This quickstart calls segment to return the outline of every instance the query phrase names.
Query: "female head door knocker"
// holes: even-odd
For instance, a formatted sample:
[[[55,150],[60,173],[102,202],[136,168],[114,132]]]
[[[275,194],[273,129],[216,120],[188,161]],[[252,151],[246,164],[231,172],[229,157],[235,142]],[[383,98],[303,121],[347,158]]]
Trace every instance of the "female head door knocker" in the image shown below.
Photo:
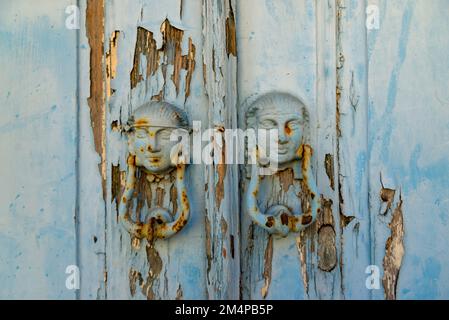
[[[302,192],[308,195],[309,202],[304,205],[302,215],[292,213],[290,209],[281,204],[271,205],[264,214],[260,210],[257,198],[259,190],[260,181],[259,166],[262,162],[260,158],[260,151],[257,147],[250,151],[256,164],[251,167],[251,176],[246,196],[246,211],[255,223],[271,233],[285,237],[290,232],[298,232],[313,223],[316,218],[319,205],[316,182],[311,167],[312,147],[304,142],[308,120],[306,107],[300,100],[290,94],[274,92],[262,96],[249,106],[246,113],[247,127],[254,129],[277,130],[278,134],[277,149],[278,169],[284,169],[294,165],[293,170],[297,170],[302,173]]]
[[[130,120],[128,134],[128,144],[129,154],[127,162],[128,169],[125,188],[119,206],[119,218],[122,225],[131,236],[141,239],[145,238],[149,241],[159,238],[164,239],[171,237],[182,229],[186,224],[189,218],[190,208],[186,190],[184,177],[187,160],[179,147],[179,142],[170,140],[173,130],[189,130],[187,115],[184,111],[166,102],[151,102],[143,105],[136,110]],[[129,204],[132,200],[136,184],[136,176],[139,169],[148,174],[157,176],[166,174],[176,169],[177,211],[173,217],[167,209],[160,207],[151,207],[145,221],[133,221],[128,211]]]

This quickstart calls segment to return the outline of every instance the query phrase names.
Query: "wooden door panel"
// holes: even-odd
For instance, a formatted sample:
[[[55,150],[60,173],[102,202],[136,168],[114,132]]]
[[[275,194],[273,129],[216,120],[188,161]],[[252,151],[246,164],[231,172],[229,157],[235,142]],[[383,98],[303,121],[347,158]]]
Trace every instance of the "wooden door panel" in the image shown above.
[[[0,63],[2,67],[0,78],[0,102],[3,114],[0,121],[0,172],[2,179],[0,237],[0,280],[2,284],[0,299],[35,298],[69,299],[76,297],[76,291],[66,288],[66,267],[77,264],[75,209],[77,205],[77,68],[76,31],[66,29],[64,15],[65,9],[72,1],[49,1],[41,1],[38,8],[32,8],[29,1],[2,2],[0,13]]]
[[[201,20],[190,17],[201,14],[200,1],[194,1],[185,6],[179,1],[125,1],[107,1],[105,5],[105,41],[107,50],[105,60],[106,66],[111,72],[106,80],[110,85],[110,92],[106,92],[108,109],[106,116],[107,161],[106,166],[107,206],[106,225],[106,266],[108,274],[106,292],[107,298],[147,298],[151,299],[206,298],[206,268],[205,257],[204,198],[200,197],[204,189],[203,177],[204,169],[200,166],[190,166],[186,177],[188,194],[192,207],[190,220],[187,226],[173,238],[158,241],[152,246],[148,246],[145,240],[131,242],[130,237],[117,222],[119,195],[116,190],[123,190],[127,155],[126,135],[119,130],[127,123],[129,115],[143,103],[152,99],[162,99],[186,110],[191,118],[207,121],[207,111],[202,87],[201,66]],[[159,193],[158,205],[171,206],[170,183],[161,183],[154,192]],[[192,59],[192,69],[186,69],[179,65],[179,59]]]
[[[211,166],[192,164],[187,167],[186,184],[191,214],[188,224],[178,235],[166,240],[158,240],[150,247],[146,241],[133,241],[121,228],[118,222],[118,206],[125,181],[128,154],[125,134],[123,130],[134,110],[144,103],[150,101],[166,101],[184,110],[191,121],[199,121],[203,131],[209,128],[216,130],[231,126],[235,113],[235,52],[231,52],[232,41],[227,45],[226,37],[234,37],[232,9],[232,2],[223,4],[212,1],[154,1],[105,1],[104,6],[104,17],[98,17],[97,22],[103,19],[105,28],[103,67],[105,71],[105,114],[100,116],[105,119],[102,173],[104,172],[106,208],[106,269],[107,275],[106,298],[192,299],[219,298],[238,298],[238,253],[232,252],[238,249],[237,168],[223,165]],[[174,209],[176,200],[173,196],[172,182],[148,183],[144,182],[139,192],[151,198],[151,206],[156,205]],[[137,210],[146,211],[147,202]]]
[[[332,2],[327,4],[311,1],[245,1],[238,3],[237,35],[239,52],[239,97],[240,101],[239,122],[241,128],[245,126],[245,100],[273,91],[287,92],[303,101],[309,112],[310,143],[314,151],[312,162],[318,185],[319,196],[326,205],[318,217],[319,221],[300,234],[290,234],[286,239],[277,239],[253,224],[247,214],[242,211],[242,291],[244,299],[279,299],[338,298],[342,297],[340,234],[338,208],[337,172],[335,79],[335,7]],[[259,201],[267,206],[280,202],[296,207],[300,204],[299,195],[286,191],[293,184],[298,189],[299,181],[292,181],[287,171],[270,183],[268,188],[260,192]],[[243,186],[248,181],[244,172],[241,177]]]
[[[121,299],[443,299],[449,296],[446,246],[448,199],[447,139],[449,127],[447,76],[449,72],[448,1],[254,0],[98,0],[60,1],[42,0],[37,5],[21,0],[1,3],[0,17],[0,103],[3,113],[0,123],[0,175],[4,184],[0,197],[2,208],[0,223],[0,298]],[[172,217],[179,206],[175,171],[158,175],[136,163],[128,148],[135,110],[148,101],[165,101],[185,112],[193,135],[203,141],[191,151],[201,162],[188,164],[184,178],[191,215],[185,227],[169,239],[152,239],[148,228],[143,240],[130,235],[121,225],[119,203],[129,203],[131,219],[147,223],[150,207],[164,207]],[[273,127],[286,122],[280,132],[295,142],[302,130],[301,143],[293,160],[286,160],[279,173],[259,178],[247,163],[205,163],[204,156],[213,151],[214,160],[227,161],[229,153],[226,130],[252,128],[265,115]],[[136,166],[137,178],[130,199],[125,197],[126,179]],[[299,233],[288,232],[301,224],[307,226],[315,202],[319,204],[314,222]],[[253,222],[257,212],[274,213],[264,226]],[[79,6],[79,26],[69,27],[67,18]],[[74,271],[81,281],[67,283]],[[306,161],[308,149],[313,151],[309,168]],[[236,149],[237,156],[249,153],[243,149]]]
[[[447,54],[448,40],[443,34],[448,27],[448,14],[447,3],[443,1],[426,2],[422,1],[380,1],[379,6],[384,14],[380,30],[368,34],[368,57],[369,127],[370,209],[372,225],[373,262],[384,270],[382,279],[384,290],[374,292],[374,298],[385,298],[412,299],[434,299],[447,298],[447,270],[446,239],[447,229],[446,218],[448,207],[448,183],[447,150],[448,110],[447,106],[448,98],[447,87],[448,61],[444,58]],[[386,189],[396,190],[394,194],[386,192]],[[379,198],[383,192],[384,199]]]

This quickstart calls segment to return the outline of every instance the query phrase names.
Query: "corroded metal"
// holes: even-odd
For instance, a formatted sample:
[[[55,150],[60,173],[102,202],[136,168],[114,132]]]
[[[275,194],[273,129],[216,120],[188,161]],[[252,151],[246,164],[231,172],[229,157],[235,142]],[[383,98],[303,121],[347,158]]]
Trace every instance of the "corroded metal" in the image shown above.
[[[122,225],[131,236],[141,239],[145,238],[150,242],[157,238],[164,239],[171,237],[178,232],[187,224],[190,213],[190,207],[185,184],[186,154],[182,153],[181,145],[171,138],[172,130],[188,130],[188,122],[186,114],[180,109],[170,104],[163,102],[152,102],[142,106],[135,111],[130,124],[128,142],[129,151],[127,176],[125,189],[119,205],[119,217]],[[132,200],[136,184],[138,169],[146,173],[157,176],[175,171],[177,200],[177,211],[173,216],[168,209],[161,207],[151,207],[144,221],[134,221],[128,212],[129,204]]]
[[[286,93],[270,93],[259,98],[250,106],[246,114],[248,127],[256,129],[277,129],[279,133],[278,148],[278,165],[282,170],[292,166],[294,171],[302,173],[302,180],[303,192],[307,195],[309,200],[307,204],[302,206],[305,210],[300,214],[294,214],[287,206],[280,204],[272,205],[263,214],[259,207],[257,198],[261,179],[259,167],[261,161],[258,147],[251,151],[256,164],[251,166],[251,176],[246,196],[246,211],[255,223],[271,233],[285,237],[290,232],[299,232],[315,221],[319,207],[319,200],[316,183],[311,167],[312,147],[304,143],[307,132],[308,119],[305,107],[300,100]]]

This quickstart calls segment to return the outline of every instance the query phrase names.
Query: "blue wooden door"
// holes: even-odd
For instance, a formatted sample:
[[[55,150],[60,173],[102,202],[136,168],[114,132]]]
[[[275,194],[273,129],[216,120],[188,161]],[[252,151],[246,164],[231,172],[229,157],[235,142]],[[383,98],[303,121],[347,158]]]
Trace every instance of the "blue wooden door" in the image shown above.
[[[0,171],[3,183],[0,194],[0,298],[128,299],[449,299],[448,241],[449,181],[448,153],[449,117],[448,74],[449,25],[447,0],[359,0],[244,0],[215,1],[211,0],[108,0],[14,1],[0,0],[0,104],[3,115],[0,121]],[[283,166],[273,175],[255,177],[252,164],[228,161],[226,131],[247,130],[259,126],[280,127],[279,138],[287,149],[300,136],[301,145],[294,158],[278,162]],[[150,165],[139,164],[139,130],[173,126],[165,120],[169,111],[176,116],[175,127],[187,127],[201,145],[191,149],[192,162],[182,171],[153,172]],[[177,233],[164,240],[152,223],[175,220],[182,207],[189,212],[187,224],[176,228]],[[139,113],[162,109],[160,123],[139,125]],[[142,223],[136,233],[128,233],[122,220]],[[235,159],[250,154],[237,148]],[[154,212],[164,215],[159,222]]]

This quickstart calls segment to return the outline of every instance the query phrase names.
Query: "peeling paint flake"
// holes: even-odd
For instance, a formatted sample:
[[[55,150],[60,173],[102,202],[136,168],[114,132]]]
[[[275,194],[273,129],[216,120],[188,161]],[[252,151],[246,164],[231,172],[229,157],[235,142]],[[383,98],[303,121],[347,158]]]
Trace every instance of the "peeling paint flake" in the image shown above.
[[[301,268],[301,272],[304,290],[307,295],[309,291],[309,280],[307,270],[307,250],[306,243],[307,239],[305,231],[302,231],[298,237],[296,239],[296,244],[299,255],[300,262]]]
[[[146,250],[149,267],[148,275],[145,284],[143,284],[142,289],[144,294],[148,300],[153,300],[156,298],[155,294],[153,290],[153,285],[154,281],[158,278],[161,272],[163,267],[163,263],[158,252],[152,244],[147,244]]]
[[[336,232],[335,231],[335,221],[333,215],[332,209],[333,201],[323,198],[321,201],[322,205],[322,209],[319,213],[317,220],[318,240],[318,266],[321,270],[326,272],[330,272],[334,269],[337,264]]]
[[[261,290],[261,294],[264,299],[265,299],[268,293],[269,287],[271,283],[272,271],[273,248],[273,235],[270,235],[268,239],[267,247],[266,248],[264,258],[264,272],[263,270],[264,285]]]
[[[115,90],[111,88],[111,82],[116,76],[118,59],[117,54],[118,38],[120,34],[120,31],[114,31],[111,36],[109,40],[109,50],[106,54],[106,93],[109,97],[114,94]]]
[[[385,255],[383,261],[384,275],[382,280],[385,293],[385,298],[388,300],[396,300],[396,289],[403,257],[405,252],[404,245],[404,226],[402,206],[402,199],[400,199],[398,204],[394,211],[389,227],[391,231],[391,236],[387,239],[385,247]]]
[[[330,182],[330,186],[332,190],[335,190],[334,175],[334,160],[333,155],[329,154],[326,154],[325,159],[325,167],[326,173],[328,177]]]
[[[155,73],[158,68],[159,60],[159,52],[157,49],[156,41],[153,36],[153,33],[141,27],[138,27],[137,32],[137,38],[135,47],[134,56],[133,67],[130,76],[131,89],[135,88],[138,83],[144,79],[142,74],[140,74],[141,55],[145,55],[147,64],[146,67],[146,77],[156,74]]]
[[[93,133],[95,149],[101,158],[99,165],[99,169],[102,177],[103,198],[106,198],[106,157],[105,134],[106,130],[105,125],[105,104],[104,85],[105,81],[104,72],[104,32],[104,0],[88,0],[86,11],[86,28],[88,41],[90,48],[90,95],[88,99],[88,103],[90,110],[91,124]]]
[[[236,29],[236,24],[233,10],[231,4],[230,6],[229,15],[226,20],[226,47],[228,56],[232,54],[235,58],[237,55],[237,50]]]
[[[138,83],[153,76],[160,67],[166,80],[167,76],[166,74],[168,65],[173,65],[173,72],[171,79],[176,89],[177,96],[179,94],[180,84],[180,77],[182,69],[186,70],[185,83],[185,99],[189,98],[193,72],[195,68],[195,60],[196,48],[191,38],[188,41],[188,51],[186,55],[182,55],[182,44],[184,31],[171,25],[167,18],[162,24],[160,28],[163,42],[161,48],[157,48],[156,41],[153,32],[138,26],[134,57],[133,68],[130,75],[131,89],[135,88]],[[145,78],[140,69],[142,55],[146,56],[146,63]],[[152,97],[157,100],[162,100],[164,93],[164,88],[160,93]],[[159,65],[161,56],[163,56],[162,65]]]
[[[386,188],[385,187],[382,180],[382,174],[380,174],[380,182],[382,187],[380,193],[380,197],[384,204],[385,202],[386,204],[385,210],[380,213],[385,216],[390,210],[392,207],[394,201],[396,190],[392,189]]]

